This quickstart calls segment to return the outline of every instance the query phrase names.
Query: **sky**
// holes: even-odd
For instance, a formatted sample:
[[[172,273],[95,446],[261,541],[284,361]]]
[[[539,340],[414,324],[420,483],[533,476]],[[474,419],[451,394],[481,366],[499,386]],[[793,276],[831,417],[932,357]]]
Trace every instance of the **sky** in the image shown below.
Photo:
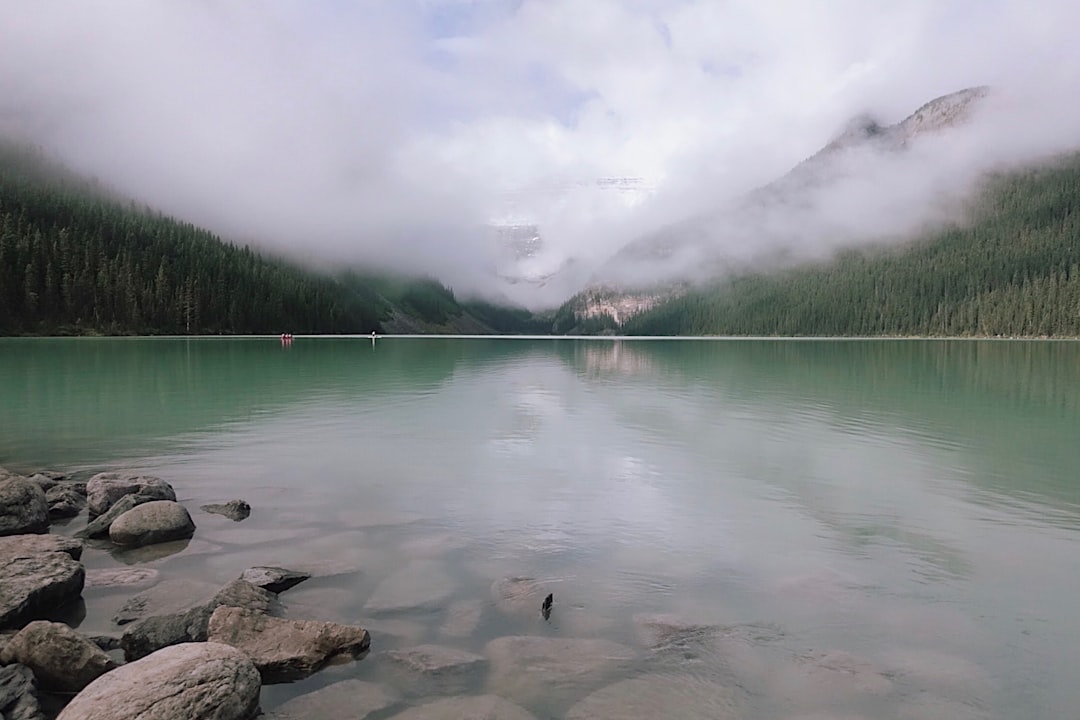
[[[992,85],[995,100],[979,130],[953,146],[913,154],[917,159],[900,168],[893,160],[870,170],[878,197],[889,197],[888,211],[874,212],[865,183],[849,182],[818,201],[828,217],[811,233],[784,232],[782,242],[828,247],[838,226],[847,234],[901,235],[931,216],[922,214],[938,192],[968,193],[980,173],[1001,163],[1020,163],[1080,146],[1080,45],[1072,37],[1080,19],[1075,0],[312,0],[244,2],[217,0],[0,0],[0,132],[37,143],[70,165],[156,208],[203,225],[234,241],[272,249],[315,264],[369,263],[435,275],[462,293],[476,292],[534,305],[555,304],[587,282],[624,245],[681,220],[698,216],[778,177],[825,145],[853,115],[866,112],[893,124],[933,97],[976,85]],[[571,264],[574,269],[542,287],[498,279],[513,262],[483,228],[494,220],[536,223],[544,248],[525,270],[542,275]],[[707,237],[721,251],[747,256],[775,249],[757,228],[723,228]],[[631,191],[599,190],[601,178],[632,178]]]

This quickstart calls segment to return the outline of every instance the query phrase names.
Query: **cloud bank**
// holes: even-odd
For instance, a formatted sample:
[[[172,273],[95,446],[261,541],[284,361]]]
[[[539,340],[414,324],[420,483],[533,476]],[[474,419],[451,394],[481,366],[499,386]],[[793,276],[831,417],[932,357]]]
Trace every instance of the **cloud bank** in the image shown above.
[[[753,227],[719,227],[706,238],[720,254],[751,257],[775,242],[827,246],[831,237],[903,233],[937,191],[960,194],[985,167],[1028,160],[1080,145],[1080,46],[1072,38],[1080,10],[1072,0],[914,0],[890,5],[849,0],[797,3],[778,0],[447,0],[237,3],[214,0],[88,0],[81,2],[0,0],[0,131],[33,140],[72,165],[157,208],[207,226],[228,237],[321,263],[364,262],[434,274],[461,291],[478,291],[540,305],[561,301],[631,240],[685,218],[705,214],[774,179],[819,149],[857,112],[894,123],[931,98],[977,84],[996,88],[992,111],[949,147],[926,144],[899,167],[864,160],[870,180],[841,183],[791,226],[815,231],[763,234]],[[539,225],[544,243],[541,256],[530,260],[541,270],[571,266],[543,287],[503,284],[496,276],[500,250],[481,228],[493,219],[510,216]],[[597,191],[597,178],[638,178],[647,193]]]

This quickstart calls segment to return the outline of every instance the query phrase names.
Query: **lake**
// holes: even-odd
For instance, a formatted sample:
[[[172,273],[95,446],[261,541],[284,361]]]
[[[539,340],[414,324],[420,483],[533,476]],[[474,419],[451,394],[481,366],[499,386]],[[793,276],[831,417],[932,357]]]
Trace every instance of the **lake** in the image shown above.
[[[376,681],[403,698],[378,718],[440,694],[492,692],[524,706],[538,717],[584,717],[605,698],[581,699],[619,680],[644,717],[711,716],[728,702],[740,718],[925,718],[1064,719],[1078,716],[1080,688],[1080,343],[1008,341],[477,339],[299,337],[287,347],[276,338],[0,339],[0,464],[15,470],[54,468],[85,474],[108,469],[142,470],[170,481],[199,526],[193,540],[151,552],[86,552],[90,568],[145,563],[167,577],[192,577],[223,585],[253,563],[307,567],[317,576],[280,596],[287,615],[363,624],[372,632],[372,652],[358,663],[335,665],[299,683],[263,687],[264,710],[345,678]],[[528,665],[496,652],[497,638],[514,635],[601,640],[626,648],[629,659],[606,657],[545,687],[534,687]],[[401,674],[381,652],[430,643],[475,652],[488,658],[453,687]],[[119,632],[109,619],[132,591],[88,588],[74,622],[87,632]],[[501,581],[531,577],[556,598],[550,619],[499,600]],[[243,497],[254,510],[243,523],[200,512],[199,504]],[[85,524],[85,515],[53,531],[72,534]],[[567,667],[587,661],[570,650]]]

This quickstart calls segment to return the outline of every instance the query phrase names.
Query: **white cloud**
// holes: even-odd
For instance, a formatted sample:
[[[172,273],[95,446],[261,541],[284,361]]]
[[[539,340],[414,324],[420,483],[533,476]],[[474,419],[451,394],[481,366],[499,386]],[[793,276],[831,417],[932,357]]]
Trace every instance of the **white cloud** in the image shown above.
[[[975,84],[993,84],[1001,97],[999,121],[980,132],[984,145],[948,155],[958,167],[919,166],[951,182],[967,179],[986,158],[1018,160],[1080,143],[1077,103],[1069,92],[1080,79],[1080,46],[1072,38],[1080,13],[1072,0],[912,0],[892,4],[847,0],[807,3],[779,0],[442,0],[240,4],[207,0],[91,0],[80,2],[0,0],[0,127],[32,137],[82,169],[166,210],[234,237],[320,259],[378,261],[438,274],[459,288],[482,285],[492,257],[476,226],[504,211],[508,190],[540,220],[552,263],[573,256],[597,263],[641,232],[715,206],[781,174],[817,149],[854,113],[869,110],[892,123],[935,96]],[[632,207],[603,195],[577,192],[554,200],[550,190],[609,176],[641,177],[657,188],[652,201]],[[865,186],[822,201],[830,222],[865,228]],[[921,203],[916,174],[897,179],[895,215],[909,217],[902,202]],[[541,300],[556,302],[574,287],[550,286]],[[746,252],[747,233],[733,233],[734,251]]]

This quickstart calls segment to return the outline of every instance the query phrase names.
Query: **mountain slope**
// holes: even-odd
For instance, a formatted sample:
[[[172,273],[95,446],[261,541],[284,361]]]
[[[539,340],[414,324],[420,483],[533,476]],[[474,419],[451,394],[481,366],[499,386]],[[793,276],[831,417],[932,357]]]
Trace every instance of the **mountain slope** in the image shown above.
[[[907,246],[883,250],[847,251],[830,261],[771,273],[748,274],[712,283],[635,317],[621,329],[628,334],[669,335],[786,335],[1067,336],[1080,336],[1080,155],[1048,167],[991,179],[968,225],[951,227]]]

